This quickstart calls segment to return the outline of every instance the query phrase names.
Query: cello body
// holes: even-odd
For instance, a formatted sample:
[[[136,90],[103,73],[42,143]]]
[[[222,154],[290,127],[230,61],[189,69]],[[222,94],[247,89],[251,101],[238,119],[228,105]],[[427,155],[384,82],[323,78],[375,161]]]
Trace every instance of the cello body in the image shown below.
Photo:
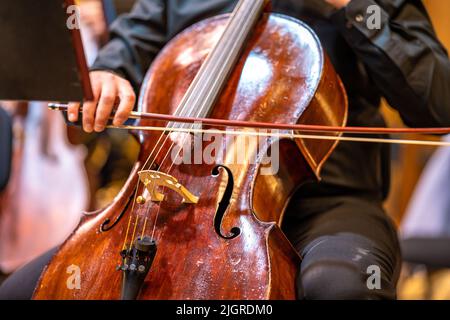
[[[160,133],[152,131],[135,131],[135,135],[141,145],[140,156],[127,182],[112,204],[101,210],[84,216],[79,226],[61,247],[45,269],[35,290],[34,299],[120,299],[124,272],[116,270],[122,260],[120,254],[127,241],[141,235],[148,235],[157,240],[158,249],[137,299],[296,299],[295,281],[301,261],[299,256],[280,229],[284,211],[290,198],[300,184],[319,178],[321,167],[336,146],[336,142],[301,139],[266,139],[256,147],[250,143],[250,153],[256,154],[255,161],[229,161],[242,155],[242,148],[231,134],[219,142],[221,152],[212,163],[183,163],[175,165],[166,159],[173,151],[173,143],[163,144],[162,150],[152,156],[160,172],[170,172],[181,184],[198,197],[197,204],[183,203],[179,194],[169,189],[164,190],[165,201],[158,203],[152,202],[136,203],[136,196],[145,193],[145,186],[138,184],[138,175],[157,144]],[[344,88],[313,32],[303,23],[282,15],[264,13],[258,22],[211,113],[211,118],[279,123],[302,123],[341,126],[345,125],[347,113],[347,102]],[[172,114],[180,102],[208,54],[223,32],[229,15],[223,15],[205,20],[190,27],[176,37],[162,50],[148,72],[141,90],[138,109],[145,112]],[[276,169],[272,174],[262,174],[269,164],[262,164],[260,154],[270,152],[278,154]],[[156,121],[140,120],[139,126],[159,125]],[[69,285],[75,276],[79,277],[76,285]]]

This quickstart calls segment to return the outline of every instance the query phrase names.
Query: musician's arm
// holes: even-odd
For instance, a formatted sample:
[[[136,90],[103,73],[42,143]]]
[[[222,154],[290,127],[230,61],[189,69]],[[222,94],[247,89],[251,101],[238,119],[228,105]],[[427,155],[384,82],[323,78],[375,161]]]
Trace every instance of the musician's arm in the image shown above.
[[[352,0],[348,5],[337,12],[332,18],[351,47],[365,65],[376,86],[391,105],[399,111],[405,123],[411,126],[450,126],[450,62],[446,51],[437,38],[425,9],[419,0],[378,1],[370,0]],[[367,13],[367,8],[375,5],[379,5],[381,16],[379,28],[371,29],[370,22],[374,22],[374,11]]]
[[[129,80],[137,92],[147,69],[160,50],[167,42],[166,35],[165,0],[142,0],[137,2],[131,13],[119,17],[111,26],[111,40],[100,52],[98,57],[91,70],[110,70]]]
[[[111,40],[100,52],[98,57],[92,66],[90,76],[95,99],[91,102],[84,102],[83,107],[83,127],[85,131],[90,132],[94,130],[98,132],[103,131],[116,99],[120,100],[114,120],[115,125],[121,124],[126,120],[136,101],[136,94],[150,64],[167,41],[166,36],[166,0],[139,0],[129,14],[119,17],[111,27]],[[73,103],[69,105],[69,121],[78,121],[79,104]]]

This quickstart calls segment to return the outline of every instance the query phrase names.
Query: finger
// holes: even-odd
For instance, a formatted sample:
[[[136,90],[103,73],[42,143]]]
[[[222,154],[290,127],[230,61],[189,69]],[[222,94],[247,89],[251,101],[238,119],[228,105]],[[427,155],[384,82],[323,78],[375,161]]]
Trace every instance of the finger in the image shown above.
[[[69,103],[68,106],[68,119],[70,122],[74,122],[78,121],[79,115],[80,103]]]
[[[83,104],[83,130],[89,133],[93,132],[94,120],[95,112],[102,89],[102,79],[98,76],[96,72],[91,72],[90,75],[93,97],[93,101],[85,101]]]
[[[116,111],[116,114],[114,118],[113,124],[116,126],[122,125],[128,118],[130,114],[134,107],[136,101],[136,97],[134,92],[131,86],[128,81],[123,81],[120,85],[119,89],[119,93],[120,103]]]
[[[115,81],[108,81],[104,83],[95,115],[95,125],[94,129],[96,132],[100,132],[104,130],[115,103],[117,95],[117,90]]]
[[[90,133],[93,131],[94,119],[95,112],[97,104],[97,100],[93,101],[91,101],[83,103],[83,117],[82,122],[83,120],[83,128],[85,132]]]

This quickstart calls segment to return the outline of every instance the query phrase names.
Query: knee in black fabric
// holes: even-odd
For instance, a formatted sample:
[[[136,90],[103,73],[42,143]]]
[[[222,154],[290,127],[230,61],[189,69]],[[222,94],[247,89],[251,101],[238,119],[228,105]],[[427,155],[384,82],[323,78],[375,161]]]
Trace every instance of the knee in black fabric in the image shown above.
[[[299,279],[303,297],[306,299],[321,300],[348,300],[365,299],[369,298],[366,284],[366,280],[364,276],[357,267],[351,264],[324,260],[312,264],[303,270]]]
[[[333,235],[318,237],[307,246],[302,252],[303,258],[301,269],[301,273],[298,278],[299,297],[307,299],[349,299],[353,300],[362,299],[394,299],[396,295],[395,290],[395,277],[393,272],[396,268],[395,259],[379,248],[370,240],[362,236],[349,233],[339,233]]]

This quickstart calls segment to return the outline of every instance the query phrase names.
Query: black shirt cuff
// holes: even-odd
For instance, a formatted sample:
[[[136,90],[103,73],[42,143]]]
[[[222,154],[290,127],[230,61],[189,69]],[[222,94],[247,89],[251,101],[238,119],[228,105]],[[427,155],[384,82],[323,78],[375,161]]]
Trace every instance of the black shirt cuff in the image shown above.
[[[331,17],[331,19],[339,29],[342,35],[349,41],[355,40],[361,37],[361,35],[375,43],[376,43],[378,37],[389,23],[389,16],[387,12],[373,0],[351,0],[347,6],[335,12]]]

